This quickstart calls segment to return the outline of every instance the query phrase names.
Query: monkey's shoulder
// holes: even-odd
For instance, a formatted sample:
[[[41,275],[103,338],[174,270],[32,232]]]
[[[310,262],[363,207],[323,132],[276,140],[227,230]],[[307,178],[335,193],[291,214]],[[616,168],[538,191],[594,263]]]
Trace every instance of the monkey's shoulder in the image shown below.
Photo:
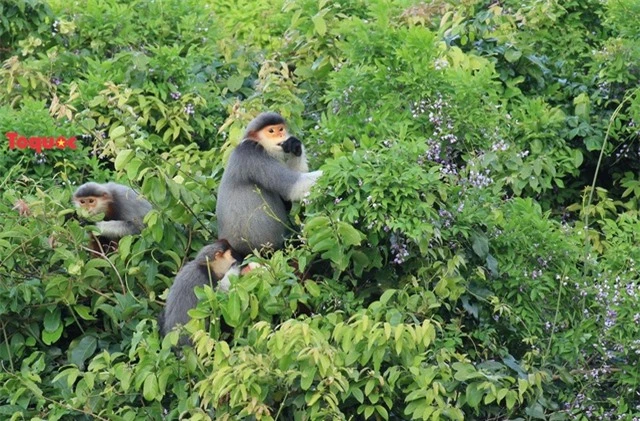
[[[257,142],[250,139],[244,139],[241,143],[237,145],[232,154],[232,158],[235,154],[236,157],[240,156],[245,157],[258,157],[267,156],[268,154],[266,150],[262,145]]]

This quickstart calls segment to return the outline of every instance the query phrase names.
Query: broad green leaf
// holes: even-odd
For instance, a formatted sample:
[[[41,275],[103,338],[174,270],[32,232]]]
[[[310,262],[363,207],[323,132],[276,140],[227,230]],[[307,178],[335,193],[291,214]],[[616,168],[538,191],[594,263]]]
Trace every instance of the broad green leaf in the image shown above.
[[[317,14],[312,17],[312,21],[314,25],[315,30],[318,35],[323,36],[326,34],[327,28],[326,22],[323,16],[318,14]]]
[[[337,225],[337,231],[342,241],[345,245],[350,246],[359,245],[364,237],[363,234],[349,224],[340,221]]]
[[[480,382],[474,382],[467,385],[466,392],[466,400],[468,405],[473,408],[477,408],[482,400],[483,391],[479,389]]]
[[[245,79],[243,75],[237,74],[228,78],[227,82],[227,86],[231,92],[235,92],[239,90],[242,86],[244,82]]]
[[[519,60],[522,55],[522,52],[518,50],[512,49],[508,49],[504,54],[505,59],[509,62],[512,63],[518,60]]]
[[[131,159],[134,155],[134,151],[130,149],[126,149],[119,152],[115,160],[114,165],[116,170],[122,170],[125,166]]]
[[[63,330],[63,326],[61,323],[56,330],[52,332],[49,332],[45,330],[42,331],[42,338],[43,342],[47,345],[51,345],[59,340],[62,334]]]
[[[158,397],[159,393],[158,381],[156,375],[153,373],[149,373],[146,377],[144,381],[143,390],[143,395],[146,400],[149,401],[156,399]]]
[[[61,314],[60,309],[56,308],[51,311],[47,312],[44,317],[43,324],[45,331],[50,332],[56,331],[61,325]]]
[[[90,321],[95,320],[97,320],[97,318],[90,314],[91,310],[89,307],[82,305],[75,305],[74,307],[73,305],[73,310],[84,320]]]
[[[121,137],[125,134],[126,130],[125,127],[121,126],[112,126],[109,132],[109,138],[111,139],[115,139]]]
[[[477,256],[481,258],[486,258],[489,252],[489,240],[485,235],[480,233],[476,233],[471,237],[473,242],[472,247]]]
[[[94,336],[86,335],[74,346],[70,349],[69,356],[69,361],[77,366],[81,368],[84,367],[85,361],[93,355],[97,348],[97,340]]]

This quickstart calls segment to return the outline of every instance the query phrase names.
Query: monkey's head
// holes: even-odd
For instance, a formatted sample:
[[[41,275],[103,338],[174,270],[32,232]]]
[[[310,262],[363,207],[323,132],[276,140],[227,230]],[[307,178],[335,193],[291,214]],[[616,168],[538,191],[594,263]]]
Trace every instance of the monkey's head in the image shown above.
[[[280,152],[282,148],[281,144],[285,142],[290,137],[288,131],[286,122],[284,118],[278,114],[273,112],[267,112],[259,115],[250,122],[244,134],[244,139],[250,139],[255,141],[262,145],[267,151],[276,151]]]
[[[109,206],[113,199],[108,190],[98,183],[89,182],[84,184],[77,189],[73,196],[73,202],[76,207],[85,209],[90,215],[94,215],[102,213],[107,214],[109,209]]]
[[[230,245],[227,240],[221,239],[212,244],[205,246],[198,254],[195,259],[196,262],[203,267],[208,266],[210,271],[214,274],[218,280],[224,277],[225,273],[235,264],[237,263],[236,254]]]

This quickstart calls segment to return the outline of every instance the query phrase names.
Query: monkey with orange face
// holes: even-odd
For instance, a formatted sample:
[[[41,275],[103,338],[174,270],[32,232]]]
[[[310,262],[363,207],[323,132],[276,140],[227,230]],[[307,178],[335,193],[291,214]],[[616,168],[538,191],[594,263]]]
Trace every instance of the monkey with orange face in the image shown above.
[[[90,247],[94,252],[103,253],[117,249],[117,241],[125,235],[139,234],[144,227],[143,221],[145,216],[152,208],[151,204],[146,200],[138,195],[134,190],[126,186],[112,182],[104,184],[90,182],[84,184],[77,189],[73,196],[74,205],[87,211],[90,216],[104,214],[104,219],[95,224],[100,232],[97,238],[93,237]]]
[[[277,249],[282,248],[287,235],[288,215],[287,202],[301,200],[310,190],[322,173],[322,171],[309,172],[304,147],[300,140],[290,135],[284,118],[276,113],[261,113],[248,125],[241,142],[232,153],[225,169],[219,189],[216,208],[219,238],[226,238],[234,249],[243,256],[266,247]]]

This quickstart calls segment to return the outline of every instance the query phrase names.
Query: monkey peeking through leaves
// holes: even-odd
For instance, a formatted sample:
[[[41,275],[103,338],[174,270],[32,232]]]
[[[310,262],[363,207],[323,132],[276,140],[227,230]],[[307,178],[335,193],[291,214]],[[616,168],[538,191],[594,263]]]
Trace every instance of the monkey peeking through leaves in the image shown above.
[[[94,224],[101,231],[97,236],[93,235],[90,245],[91,250],[99,254],[117,250],[117,241],[126,235],[139,234],[144,227],[143,221],[145,216],[152,208],[151,204],[129,187],[117,183],[111,182],[104,184],[90,182],[82,185],[75,192],[72,199],[75,206],[84,209],[91,217],[104,213],[104,219]]]

